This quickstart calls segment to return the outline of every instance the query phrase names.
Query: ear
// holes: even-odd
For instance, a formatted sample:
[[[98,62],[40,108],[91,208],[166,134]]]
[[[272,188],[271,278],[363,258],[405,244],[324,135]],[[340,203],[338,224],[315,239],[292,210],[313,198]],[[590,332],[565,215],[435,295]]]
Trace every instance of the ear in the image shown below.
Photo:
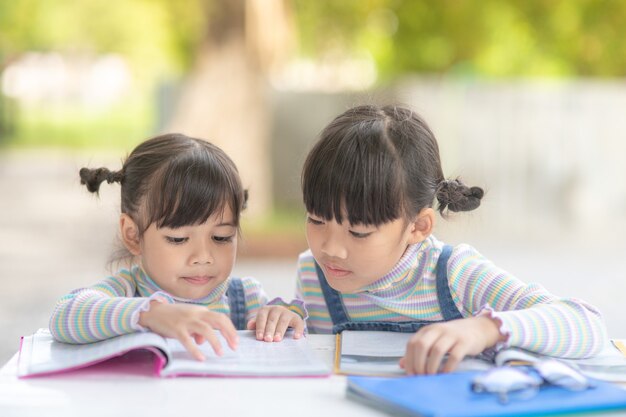
[[[133,255],[137,256],[141,254],[141,250],[140,243],[139,234],[137,225],[134,221],[128,214],[122,213],[120,217],[120,232],[122,240],[124,245]]]
[[[432,232],[435,222],[435,211],[431,208],[423,208],[409,225],[409,237],[408,244],[414,244],[419,243],[426,239]]]

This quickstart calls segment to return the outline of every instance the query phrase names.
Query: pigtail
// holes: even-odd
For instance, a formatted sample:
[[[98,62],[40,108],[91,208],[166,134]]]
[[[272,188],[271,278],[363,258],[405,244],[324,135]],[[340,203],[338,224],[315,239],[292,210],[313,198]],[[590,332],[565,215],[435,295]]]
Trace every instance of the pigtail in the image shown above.
[[[456,212],[473,210],[479,207],[484,193],[483,189],[479,187],[469,187],[464,184],[458,179],[446,180],[441,181],[436,192],[436,197],[439,204],[438,210],[443,215],[446,208],[451,211]]]
[[[80,169],[79,173],[81,180],[81,184],[86,185],[88,191],[98,194],[100,185],[104,181],[110,184],[114,182],[118,182],[121,183],[123,179],[123,171],[111,171],[103,167],[98,169],[82,168]]]

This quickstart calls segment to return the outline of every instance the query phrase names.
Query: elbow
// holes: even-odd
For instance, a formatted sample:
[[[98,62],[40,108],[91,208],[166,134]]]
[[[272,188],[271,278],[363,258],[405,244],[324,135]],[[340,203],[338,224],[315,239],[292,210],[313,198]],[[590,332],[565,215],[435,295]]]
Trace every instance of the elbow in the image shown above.
[[[607,328],[603,318],[599,312],[594,312],[596,313],[586,315],[581,324],[581,328],[585,329],[583,333],[582,348],[573,354],[570,358],[579,359],[589,358],[598,355],[606,346],[609,341]]]

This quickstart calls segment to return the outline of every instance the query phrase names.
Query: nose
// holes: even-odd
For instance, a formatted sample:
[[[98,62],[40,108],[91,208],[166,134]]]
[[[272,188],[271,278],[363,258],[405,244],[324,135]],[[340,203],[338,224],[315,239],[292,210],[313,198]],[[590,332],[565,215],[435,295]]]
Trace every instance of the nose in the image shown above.
[[[214,258],[212,254],[211,247],[210,243],[204,242],[197,242],[197,244],[193,246],[193,251],[191,255],[191,262],[193,265],[212,264],[214,263]]]
[[[342,239],[339,235],[338,231],[329,231],[324,237],[322,242],[321,249],[322,253],[329,257],[340,259],[347,259],[347,249]]]

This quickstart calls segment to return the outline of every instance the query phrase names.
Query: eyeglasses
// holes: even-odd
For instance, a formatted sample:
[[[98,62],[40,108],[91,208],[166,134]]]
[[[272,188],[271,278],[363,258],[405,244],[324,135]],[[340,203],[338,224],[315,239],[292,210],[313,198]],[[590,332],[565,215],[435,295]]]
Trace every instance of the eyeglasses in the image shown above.
[[[535,363],[530,366],[503,366],[492,369],[474,378],[471,387],[472,391],[478,393],[489,393],[498,395],[499,402],[506,405],[513,396],[519,399],[527,399],[536,394],[543,384],[561,387],[573,391],[581,391],[593,387],[593,383],[580,373],[564,363],[554,359],[547,359]]]

